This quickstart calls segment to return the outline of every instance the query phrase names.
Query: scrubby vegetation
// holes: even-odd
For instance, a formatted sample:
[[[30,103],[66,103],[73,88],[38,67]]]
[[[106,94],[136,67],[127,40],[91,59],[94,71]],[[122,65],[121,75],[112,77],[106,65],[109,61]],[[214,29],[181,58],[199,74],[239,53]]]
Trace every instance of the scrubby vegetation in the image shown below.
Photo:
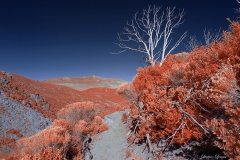
[[[125,106],[118,107],[117,104],[121,102],[125,99],[115,93],[116,89],[108,88],[94,88],[83,91],[78,91],[64,86],[60,86],[52,84],[44,83],[25,78],[16,74],[0,71],[0,110],[1,114],[0,119],[1,124],[0,139],[0,159],[11,159],[11,157],[17,155],[18,151],[16,150],[16,141],[22,138],[33,136],[52,124],[52,121],[65,118],[56,117],[62,112],[62,117],[65,111],[69,114],[71,114],[77,110],[79,114],[75,113],[71,118],[78,118],[77,124],[80,119],[85,121],[89,124],[96,123],[88,120],[89,119],[98,117],[98,124],[105,115],[110,114]],[[106,124],[99,124],[100,131],[103,131],[107,129]],[[74,105],[79,105],[79,109],[71,108]],[[94,109],[90,107],[90,102],[86,101],[91,101]],[[74,123],[69,119],[69,120],[65,119],[68,122]],[[45,152],[51,152],[50,148]],[[83,105],[88,108],[80,107]],[[87,117],[87,120],[83,119]],[[64,108],[67,107],[71,109]],[[36,136],[35,138],[40,138]]]
[[[222,32],[222,39],[218,41],[216,40],[207,46],[196,47],[192,52],[167,56],[165,61],[161,65],[157,64],[138,69],[138,73],[131,84],[126,84],[119,87],[118,93],[123,95],[129,99],[131,111],[128,120],[131,132],[130,136],[134,138],[134,143],[147,142],[150,152],[157,157],[166,151],[178,146],[189,145],[194,141],[198,141],[198,146],[212,146],[217,146],[227,156],[232,159],[240,159],[239,129],[240,121],[239,117],[240,97],[240,26],[239,22],[234,22],[230,21],[230,30]],[[204,152],[198,152],[194,156],[199,156]]]
[[[71,104],[60,110],[57,114],[57,119],[53,121],[53,124],[37,134],[31,137],[25,138],[20,139],[17,143],[18,150],[21,152],[21,158],[28,160],[33,159],[43,159],[53,157],[60,160],[67,159],[83,159],[85,154],[85,153],[89,151],[88,145],[91,141],[91,137],[100,132],[106,131],[108,127],[106,123],[102,123],[102,118],[96,115],[94,108],[95,104],[91,102],[80,102]]]
[[[205,153],[224,155],[231,159],[240,159],[240,144],[239,140],[240,134],[240,120],[239,116],[240,112],[240,26],[239,22],[233,22],[229,20],[230,24],[229,31],[222,32],[222,39],[214,41],[206,46],[196,47],[192,52],[173,55],[168,55],[163,62],[159,62],[153,65],[138,69],[138,73],[131,84],[127,83],[122,85],[117,89],[117,93],[128,99],[128,102],[123,101],[119,106],[114,105],[120,101],[118,96],[112,98],[112,102],[105,106],[105,102],[107,89],[95,89],[95,102],[86,101],[71,103],[81,98],[85,100],[90,98],[83,98],[84,94],[80,95],[80,92],[73,90],[68,98],[64,96],[69,94],[68,88],[51,85],[44,88],[40,86],[36,93],[33,88],[29,94],[24,87],[25,83],[21,84],[19,82],[11,83],[12,75],[1,73],[0,81],[2,84],[1,94],[17,102],[21,100],[23,106],[32,108],[47,114],[42,114],[54,120],[52,125],[45,128],[47,124],[43,127],[39,124],[42,131],[29,137],[23,137],[22,131],[12,128],[7,131],[8,134],[18,135],[21,139],[16,142],[17,150],[13,153],[17,153],[21,156],[15,158],[13,154],[10,159],[57,159],[61,160],[70,159],[83,159],[87,152],[91,157],[88,146],[91,141],[91,137],[100,132],[108,130],[108,125],[102,122],[103,117],[107,114],[117,111],[121,109],[130,108],[129,114],[124,114],[121,121],[127,121],[129,125],[129,142],[134,143],[146,143],[149,150],[149,157],[162,158],[165,152],[180,148],[183,146],[189,146],[182,155],[190,159],[194,158],[199,159]],[[58,101],[50,96],[44,96],[42,89],[49,91],[48,88],[54,88],[60,90],[62,99]],[[126,151],[127,158],[131,156],[137,159],[134,154]],[[5,112],[4,106],[0,106],[1,112]],[[15,144],[15,140],[13,138],[8,141]],[[114,94],[115,90],[110,89],[110,94]],[[3,145],[8,142],[0,141]],[[83,93],[90,93],[91,89]],[[33,82],[37,85],[42,86],[37,82]],[[4,96],[3,100],[9,103]],[[104,92],[105,96],[98,94]],[[77,95],[71,100],[72,95]],[[50,95],[56,92],[46,93]],[[18,113],[27,112],[23,110]],[[42,118],[38,118],[39,123]]]

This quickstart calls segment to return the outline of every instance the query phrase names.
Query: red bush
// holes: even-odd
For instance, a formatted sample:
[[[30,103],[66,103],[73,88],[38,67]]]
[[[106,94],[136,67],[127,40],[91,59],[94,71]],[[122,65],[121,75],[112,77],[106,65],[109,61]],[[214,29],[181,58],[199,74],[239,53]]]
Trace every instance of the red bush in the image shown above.
[[[94,104],[91,102],[81,102],[79,103],[75,103],[67,106],[67,107],[60,110],[57,115],[59,119],[54,120],[53,124],[34,136],[28,138],[24,138],[18,141],[17,144],[18,148],[21,152],[21,157],[28,159],[44,159],[47,157],[51,157],[55,155],[57,159],[82,159],[84,154],[82,149],[88,146],[82,146],[84,141],[88,135],[93,136],[97,133],[101,131],[105,131],[108,127],[106,124],[102,124],[102,117],[96,116],[94,108]]]
[[[95,116],[94,120],[93,121],[98,124],[101,125],[102,123],[103,118],[99,116]]]
[[[99,128],[99,132],[103,132],[107,130],[108,130],[108,124],[104,123],[102,124],[101,124]]]
[[[217,141],[216,143],[220,148],[224,149],[226,154],[230,157],[238,156],[239,150],[239,134],[234,131],[239,130],[239,116],[238,111],[240,94],[239,90],[240,80],[240,24],[237,22],[232,22],[230,28],[231,32],[223,32],[223,37],[221,41],[215,41],[207,47],[203,46],[198,48],[187,54],[186,60],[176,55],[168,56],[160,67],[158,64],[138,69],[138,73],[134,79],[131,85],[136,95],[137,103],[131,103],[131,129],[140,140],[145,140],[147,133],[152,141],[157,142],[161,139],[166,139],[166,145],[175,144],[183,144],[192,139],[199,140],[203,135],[212,132],[227,144],[222,146]],[[221,121],[221,126],[212,124],[212,130],[208,130],[211,124],[203,123],[207,120],[216,119],[224,119],[225,122]],[[236,127],[230,128],[233,124]],[[229,131],[227,135],[224,131]],[[230,141],[230,136],[234,138]],[[226,108],[226,114],[223,113]],[[232,151],[234,155],[230,154]]]
[[[176,66],[170,63],[174,61],[173,57],[169,57],[167,60],[170,64],[163,63],[163,68],[171,66],[172,67],[163,73],[161,73],[161,68],[157,65],[143,68],[145,69],[140,69],[138,74],[134,80],[133,83],[139,95],[139,102],[138,106],[134,105],[132,107],[132,116],[138,115],[141,117],[139,125],[139,130],[136,134],[138,138],[144,139],[147,133],[150,135],[151,140],[156,142],[162,138],[166,139],[172,136],[169,140],[174,143],[184,143],[193,138],[197,139],[201,137],[202,134],[198,125],[192,123],[195,119],[198,123],[201,119],[197,117],[191,116],[200,112],[200,107],[194,107],[193,108],[194,104],[187,100],[189,95],[188,93],[190,88],[183,86],[184,80],[184,72],[180,77],[176,74],[174,75]],[[167,79],[167,75],[171,75],[175,76],[175,79],[171,78]],[[180,84],[180,79],[183,81]],[[179,78],[178,80],[174,80],[177,78]]]
[[[78,128],[74,128],[74,127],[71,123],[66,121],[66,120],[61,119],[59,120],[54,120],[53,124],[37,134],[31,137],[25,138],[20,139],[17,143],[18,150],[20,151],[21,155],[20,155],[22,159],[51,159],[51,157],[54,159],[60,159],[58,160],[67,159],[83,159],[81,150],[82,146],[82,143],[85,137],[78,137],[78,135],[76,135]],[[81,121],[77,124],[80,125]],[[83,135],[82,132],[81,135]]]
[[[65,157],[68,151],[70,146],[69,146],[71,139],[71,137],[69,133],[68,128],[69,123],[67,122],[61,121],[61,123],[53,123],[53,125],[45,129],[37,134],[33,136],[28,138],[24,138],[20,139],[17,143],[18,149],[20,149],[22,154],[22,156],[31,156],[38,153],[39,151],[43,149],[44,150],[49,147],[53,147],[57,149],[53,151],[62,150],[62,156]],[[64,125],[59,125],[59,124],[63,124]]]
[[[222,63],[222,71],[214,81],[214,91],[211,92],[216,92],[215,96],[212,94],[214,100],[219,102],[224,108],[226,110],[225,115],[220,118],[211,120],[206,122],[206,126],[219,138],[214,142],[219,148],[223,149],[225,154],[232,159],[240,159],[240,143],[239,139],[240,135],[239,133],[240,129],[240,117],[239,119],[240,111],[240,102],[239,104],[240,95],[240,45],[239,47],[240,41],[240,24],[237,22],[232,22],[230,27],[231,31],[229,32],[224,32],[223,41],[211,46],[213,51],[218,53],[219,58]]]
[[[117,88],[116,92],[120,95],[121,95],[127,99],[127,100],[131,102],[135,102],[137,101],[136,97],[137,99],[137,96],[133,86],[131,84],[127,83],[121,85]]]
[[[47,147],[45,148],[41,148],[36,154],[32,155],[24,155],[22,158],[22,159],[27,160],[36,160],[49,159],[54,160],[52,159],[57,160],[67,160],[62,154],[62,150],[60,149],[58,149],[54,147]]]
[[[121,118],[122,123],[123,122],[126,121],[128,117],[126,113],[124,113]]]
[[[57,118],[60,119],[65,119],[70,122],[75,124],[76,123],[80,120],[84,120],[89,123],[91,123],[96,115],[96,112],[94,106],[94,104],[95,103],[87,101],[89,102],[79,102],[68,105],[64,108],[61,109],[57,114]]]

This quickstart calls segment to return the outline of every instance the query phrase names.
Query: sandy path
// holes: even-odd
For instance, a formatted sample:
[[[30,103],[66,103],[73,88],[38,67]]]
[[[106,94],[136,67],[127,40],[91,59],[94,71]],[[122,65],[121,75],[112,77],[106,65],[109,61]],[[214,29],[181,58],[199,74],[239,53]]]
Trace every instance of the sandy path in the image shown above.
[[[145,144],[141,145],[133,144],[129,146],[129,144],[127,141],[127,134],[129,130],[126,123],[125,125],[121,120],[122,115],[128,111],[126,110],[124,111],[119,111],[109,115],[105,116],[103,122],[108,124],[110,128],[106,131],[98,134],[94,137],[92,142],[90,145],[91,152],[93,156],[93,160],[132,160],[132,158],[130,157],[126,158],[126,151],[127,149],[132,153],[138,158],[142,158],[144,160],[146,159],[148,152],[146,148],[144,151],[145,145]],[[172,160],[174,159],[182,160],[186,159],[180,156],[175,156],[176,153],[182,152],[182,150],[176,150],[173,152],[166,152],[167,156],[163,159],[168,160]],[[90,160],[90,159],[87,154],[85,158],[85,159]]]
[[[146,157],[146,152],[142,154],[143,148],[143,146],[132,145],[128,148],[129,145],[127,141],[127,132],[129,131],[126,124],[124,124],[121,120],[122,114],[126,113],[128,111],[126,110],[124,111],[119,111],[109,115],[105,116],[103,122],[108,124],[110,128],[106,131],[98,134],[93,138],[93,141],[90,146],[91,152],[93,155],[93,160],[124,160],[127,158],[126,155],[126,149],[128,149],[133,153],[139,157]],[[85,159],[89,160],[88,156]]]
[[[93,141],[90,148],[91,148],[91,152],[93,155],[93,160],[108,160],[112,159],[117,160],[123,160],[125,159],[126,149],[128,145],[127,140],[127,129],[126,124],[123,124],[121,120],[122,113],[126,113],[126,111],[119,111],[121,112],[116,112],[112,114],[105,116],[103,122],[108,124],[109,125],[109,129],[107,131],[100,133],[93,138]]]

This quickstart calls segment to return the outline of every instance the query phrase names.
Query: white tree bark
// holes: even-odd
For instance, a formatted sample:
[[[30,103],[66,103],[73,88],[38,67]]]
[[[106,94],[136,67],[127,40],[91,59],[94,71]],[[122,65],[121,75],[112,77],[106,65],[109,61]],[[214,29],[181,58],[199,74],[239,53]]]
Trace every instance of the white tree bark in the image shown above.
[[[206,27],[203,31],[204,33],[204,39],[207,47],[209,47],[210,43],[216,40],[220,40],[222,37],[221,38],[220,28],[218,32],[215,31],[217,30],[211,31],[213,30],[209,29],[207,31]]]
[[[240,12],[240,8],[234,9],[236,14],[237,12],[239,15]],[[240,17],[237,17],[238,20]],[[239,3],[240,3],[240,2],[239,1]]]
[[[147,61],[153,66],[160,57],[160,66],[167,55],[171,53],[181,42],[186,36],[186,32],[184,32],[176,42],[169,50],[169,45],[172,40],[172,34],[174,29],[184,22],[182,19],[185,14],[184,10],[180,11],[176,16],[174,13],[175,7],[171,8],[167,8],[165,12],[163,11],[161,15],[159,15],[159,10],[160,12],[161,7],[153,6],[154,7],[149,6],[148,9],[143,9],[142,17],[138,17],[138,13],[136,13],[130,23],[128,21],[126,27],[124,27],[124,31],[118,34],[118,39],[121,43],[114,43],[124,50],[112,54],[118,54],[130,50],[145,53],[147,56]],[[131,46],[124,44],[128,42],[135,42],[139,44],[139,47],[132,47]],[[162,40],[162,46],[157,52],[156,49],[160,42]]]
[[[188,42],[187,40],[187,44],[184,45],[188,51],[192,51],[193,50],[197,47],[201,46],[202,45],[201,42],[198,42],[195,35],[194,36],[190,36]]]

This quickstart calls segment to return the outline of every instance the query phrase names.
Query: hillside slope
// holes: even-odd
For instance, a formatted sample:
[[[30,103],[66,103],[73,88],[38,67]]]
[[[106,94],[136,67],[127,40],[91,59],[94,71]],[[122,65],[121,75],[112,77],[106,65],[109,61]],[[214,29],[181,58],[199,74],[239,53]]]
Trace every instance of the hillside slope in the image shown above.
[[[1,127],[0,136],[0,157],[5,154],[10,152],[14,149],[16,140],[33,135],[39,132],[49,126],[56,117],[56,113],[61,109],[67,105],[77,102],[87,101],[91,101],[97,104],[97,110],[99,115],[104,116],[111,113],[115,111],[119,103],[125,101],[124,99],[115,93],[117,89],[107,88],[101,88],[89,89],[84,91],[80,91],[64,86],[41,82],[33,80],[14,74],[2,71],[0,71],[0,129]]]

